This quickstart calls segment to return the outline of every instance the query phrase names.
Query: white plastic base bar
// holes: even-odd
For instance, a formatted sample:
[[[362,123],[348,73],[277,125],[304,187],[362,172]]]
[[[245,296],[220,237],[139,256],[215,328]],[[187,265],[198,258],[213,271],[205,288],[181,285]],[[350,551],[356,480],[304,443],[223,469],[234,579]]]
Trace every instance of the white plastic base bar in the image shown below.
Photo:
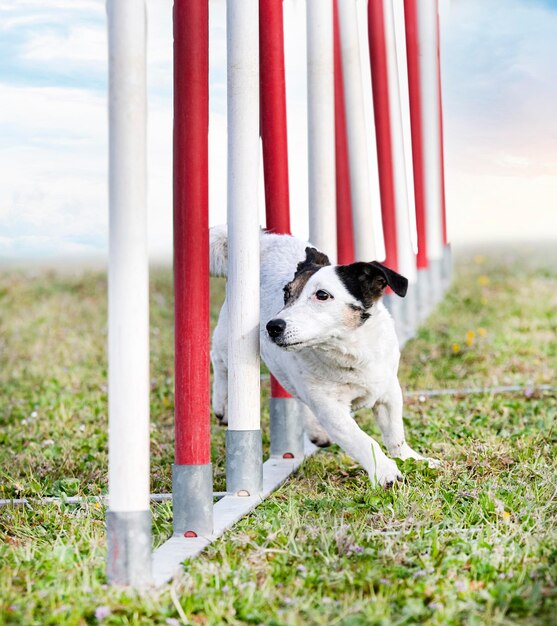
[[[156,550],[153,557],[153,581],[155,585],[161,585],[167,582],[180,571],[183,560],[195,557],[233,525],[257,506],[271,493],[283,483],[303,462],[303,458],[293,459],[272,458],[263,463],[263,489],[261,495],[244,497],[238,496],[225,496],[213,506],[214,529],[212,534],[206,537],[186,538],[178,536],[172,537]],[[311,456],[319,449],[306,439],[305,446],[305,456]]]

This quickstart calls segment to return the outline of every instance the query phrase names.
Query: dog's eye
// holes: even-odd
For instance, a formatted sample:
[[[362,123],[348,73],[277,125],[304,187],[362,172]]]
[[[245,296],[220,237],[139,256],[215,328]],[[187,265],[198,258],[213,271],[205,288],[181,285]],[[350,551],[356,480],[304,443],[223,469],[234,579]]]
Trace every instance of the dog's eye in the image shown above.
[[[315,295],[318,300],[323,301],[327,300],[330,298],[332,298],[331,294],[330,294],[324,290],[318,290]]]

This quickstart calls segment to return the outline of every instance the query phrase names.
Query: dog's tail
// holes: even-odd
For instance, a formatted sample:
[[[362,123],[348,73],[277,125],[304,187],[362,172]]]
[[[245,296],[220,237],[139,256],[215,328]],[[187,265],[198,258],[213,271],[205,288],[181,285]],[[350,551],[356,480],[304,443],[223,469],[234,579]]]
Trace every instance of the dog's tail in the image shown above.
[[[209,229],[210,249],[210,273],[214,276],[227,276],[228,264],[227,225],[218,225]]]

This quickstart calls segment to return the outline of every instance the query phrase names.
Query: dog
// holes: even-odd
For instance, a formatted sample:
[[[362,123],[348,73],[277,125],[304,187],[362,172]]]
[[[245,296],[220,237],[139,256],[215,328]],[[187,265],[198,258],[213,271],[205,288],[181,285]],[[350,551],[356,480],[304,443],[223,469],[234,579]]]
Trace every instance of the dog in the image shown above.
[[[260,346],[262,359],[283,387],[304,405],[304,427],[309,439],[318,446],[337,444],[366,470],[373,484],[388,487],[402,478],[395,461],[384,453],[379,444],[356,424],[352,412],[365,407],[373,408],[387,451],[392,458],[425,460],[435,467],[438,462],[419,455],[406,442],[403,423],[403,398],[397,375],[400,352],[392,318],[382,302],[383,291],[388,287],[398,296],[405,297],[408,283],[406,278],[377,262],[358,262],[347,265],[332,265],[326,255],[310,244],[292,236],[262,232],[260,242],[260,305],[261,309]],[[227,334],[227,306],[224,302],[213,336],[211,354],[214,376],[212,402],[214,412],[221,423],[227,424]],[[227,232],[224,226],[210,228],[210,268],[213,275],[227,276]]]

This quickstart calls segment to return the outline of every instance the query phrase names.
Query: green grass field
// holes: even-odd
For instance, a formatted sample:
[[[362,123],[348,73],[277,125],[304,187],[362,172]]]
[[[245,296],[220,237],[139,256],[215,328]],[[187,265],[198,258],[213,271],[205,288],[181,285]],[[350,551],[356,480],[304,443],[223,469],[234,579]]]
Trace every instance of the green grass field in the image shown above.
[[[308,460],[291,480],[199,557],[184,565],[184,576],[169,586],[141,594],[106,587],[104,512],[103,504],[42,504],[25,508],[0,508],[0,624],[44,625],[53,624],[266,624],[335,624],[347,626],[374,624],[557,624],[557,516],[556,393],[532,391],[537,384],[554,384],[557,367],[557,265],[546,250],[514,252],[506,248],[487,258],[464,256],[457,263],[454,285],[444,301],[403,351],[400,377],[405,390],[517,384],[528,386],[527,392],[493,395],[410,397],[405,412],[409,442],[417,449],[445,461],[438,471],[410,461],[402,464],[407,481],[390,490],[372,489],[365,473],[335,446]],[[4,270],[0,272],[0,458],[1,498],[101,494],[106,493],[107,455],[106,338],[106,280],[103,272],[63,273],[41,270]],[[173,449],[172,296],[170,271],[161,269],[151,273],[151,408],[152,492],[170,491]],[[224,430],[214,426],[212,447],[216,490],[224,489]],[[153,505],[154,539],[158,546],[171,531],[171,506],[167,503]],[[212,282],[213,323],[223,296],[223,281]],[[358,420],[367,431],[379,436],[369,412],[362,411]],[[267,383],[263,383],[263,424],[267,426]]]

